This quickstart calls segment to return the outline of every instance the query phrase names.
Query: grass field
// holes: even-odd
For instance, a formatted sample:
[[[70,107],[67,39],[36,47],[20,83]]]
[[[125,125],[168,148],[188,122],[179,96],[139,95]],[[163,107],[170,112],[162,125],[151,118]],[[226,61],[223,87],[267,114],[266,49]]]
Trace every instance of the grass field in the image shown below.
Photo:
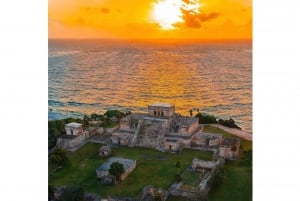
[[[210,191],[208,197],[210,201],[252,201],[252,142],[247,140],[241,139],[241,144],[244,152],[241,155],[239,160],[233,161],[226,161],[224,171],[224,177],[222,183]],[[218,128],[206,125],[203,131],[206,132],[218,133],[223,134],[224,137],[236,137]]]
[[[136,148],[122,147],[113,149],[112,155],[115,156],[137,160],[137,168],[121,183],[113,186],[99,184],[96,178],[96,168],[106,160],[99,157],[98,154],[98,150],[101,145],[90,143],[73,153],[68,153],[69,161],[64,167],[54,173],[49,173],[49,184],[54,186],[71,185],[75,185],[82,186],[86,191],[103,196],[113,195],[136,196],[141,192],[142,188],[149,184],[166,189],[168,189],[175,180],[178,170],[175,165],[178,159],[181,163],[181,171],[190,166],[193,159],[195,157],[206,160],[211,160],[212,156],[212,152],[202,152],[194,150],[183,150],[183,152],[179,154],[165,153],[152,149],[146,148]]]
[[[179,154],[163,153],[153,149],[143,148],[135,148],[123,147],[113,149],[113,155],[116,156],[137,160],[137,167],[123,182],[114,186],[108,186],[99,184],[96,178],[96,168],[107,159],[98,157],[98,150],[101,145],[90,143],[73,153],[68,154],[69,160],[67,164],[61,169],[53,173],[49,173],[49,184],[54,186],[71,185],[78,185],[83,187],[88,192],[94,193],[105,197],[109,195],[138,196],[144,186],[151,184],[157,187],[161,187],[167,190],[175,180],[178,170],[175,165],[178,159],[181,163],[181,171],[190,166],[194,156],[200,159],[209,160],[213,157],[211,152],[201,152],[194,150],[185,150]],[[223,182],[209,192],[208,199],[211,201],[252,201],[252,142],[241,139],[241,143],[244,152],[241,155],[240,159],[235,161],[226,161],[225,165]],[[226,137],[236,137],[220,129],[206,125],[203,132],[208,132],[219,133]],[[170,196],[167,201],[180,200],[186,200],[183,198],[178,198]],[[191,175],[186,175],[189,182],[195,183],[194,179]]]

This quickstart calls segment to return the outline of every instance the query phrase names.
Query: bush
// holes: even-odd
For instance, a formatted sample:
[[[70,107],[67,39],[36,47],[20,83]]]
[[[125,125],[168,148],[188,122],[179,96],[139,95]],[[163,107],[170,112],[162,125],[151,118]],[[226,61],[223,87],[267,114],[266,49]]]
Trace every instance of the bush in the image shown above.
[[[49,158],[50,162],[53,167],[57,167],[61,166],[66,162],[68,158],[67,157],[67,153],[64,149],[58,148],[49,156]]]
[[[124,165],[118,162],[113,162],[110,167],[109,172],[110,175],[115,176],[118,181],[120,181],[120,177],[125,171],[123,166]]]
[[[218,122],[220,124],[230,128],[235,128],[242,129],[240,127],[236,125],[234,120],[231,118],[228,120],[219,119]]]
[[[113,116],[119,119],[121,119],[124,115],[125,117],[124,113],[120,112],[122,111],[116,110],[107,110],[104,115],[110,118],[114,117]]]
[[[72,187],[68,187],[64,189],[60,197],[59,196],[59,201],[84,201],[84,195],[85,193],[83,188],[82,187],[70,186]]]
[[[215,117],[211,115],[208,115],[199,113],[194,116],[199,118],[199,125],[200,123],[203,124],[208,124],[217,123],[217,121]]]

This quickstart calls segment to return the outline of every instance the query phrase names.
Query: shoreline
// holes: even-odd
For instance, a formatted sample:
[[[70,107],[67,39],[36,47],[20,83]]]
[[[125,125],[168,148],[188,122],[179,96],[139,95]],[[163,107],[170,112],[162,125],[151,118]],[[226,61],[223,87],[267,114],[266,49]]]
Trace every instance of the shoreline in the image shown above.
[[[219,124],[199,124],[202,125],[209,125],[223,130],[231,134],[246,140],[251,141],[252,141],[252,132],[245,131],[234,128],[230,128]]]

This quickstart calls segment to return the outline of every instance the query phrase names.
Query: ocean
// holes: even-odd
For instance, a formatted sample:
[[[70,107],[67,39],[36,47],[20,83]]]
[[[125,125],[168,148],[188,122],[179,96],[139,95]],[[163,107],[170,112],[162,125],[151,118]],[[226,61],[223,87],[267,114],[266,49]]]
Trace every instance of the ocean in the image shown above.
[[[135,112],[146,112],[148,104],[156,102],[166,102],[175,104],[175,112],[185,115],[190,115],[189,110],[198,108],[200,112],[213,115],[219,118],[233,118],[243,130],[252,131],[252,42],[224,42],[220,43],[214,42],[170,42],[166,43],[152,42],[136,42],[113,40],[49,40],[48,52],[48,120],[76,117],[82,118],[83,114],[102,113],[109,109],[128,110]]]

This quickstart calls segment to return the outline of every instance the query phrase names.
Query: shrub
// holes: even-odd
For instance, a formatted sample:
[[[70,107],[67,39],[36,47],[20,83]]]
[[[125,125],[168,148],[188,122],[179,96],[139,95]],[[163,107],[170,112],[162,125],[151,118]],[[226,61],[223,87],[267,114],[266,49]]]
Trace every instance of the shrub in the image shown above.
[[[60,197],[59,196],[59,201],[84,201],[84,195],[85,193],[83,188],[81,187],[71,186],[66,188],[65,188],[62,193]]]
[[[120,177],[125,171],[123,166],[124,165],[118,162],[113,162],[110,167],[109,172],[110,175],[115,176],[118,181],[120,181]]]
[[[67,157],[67,153],[64,149],[58,148],[49,156],[50,164],[51,162],[52,166],[57,167],[62,165],[66,162],[68,158]]]

